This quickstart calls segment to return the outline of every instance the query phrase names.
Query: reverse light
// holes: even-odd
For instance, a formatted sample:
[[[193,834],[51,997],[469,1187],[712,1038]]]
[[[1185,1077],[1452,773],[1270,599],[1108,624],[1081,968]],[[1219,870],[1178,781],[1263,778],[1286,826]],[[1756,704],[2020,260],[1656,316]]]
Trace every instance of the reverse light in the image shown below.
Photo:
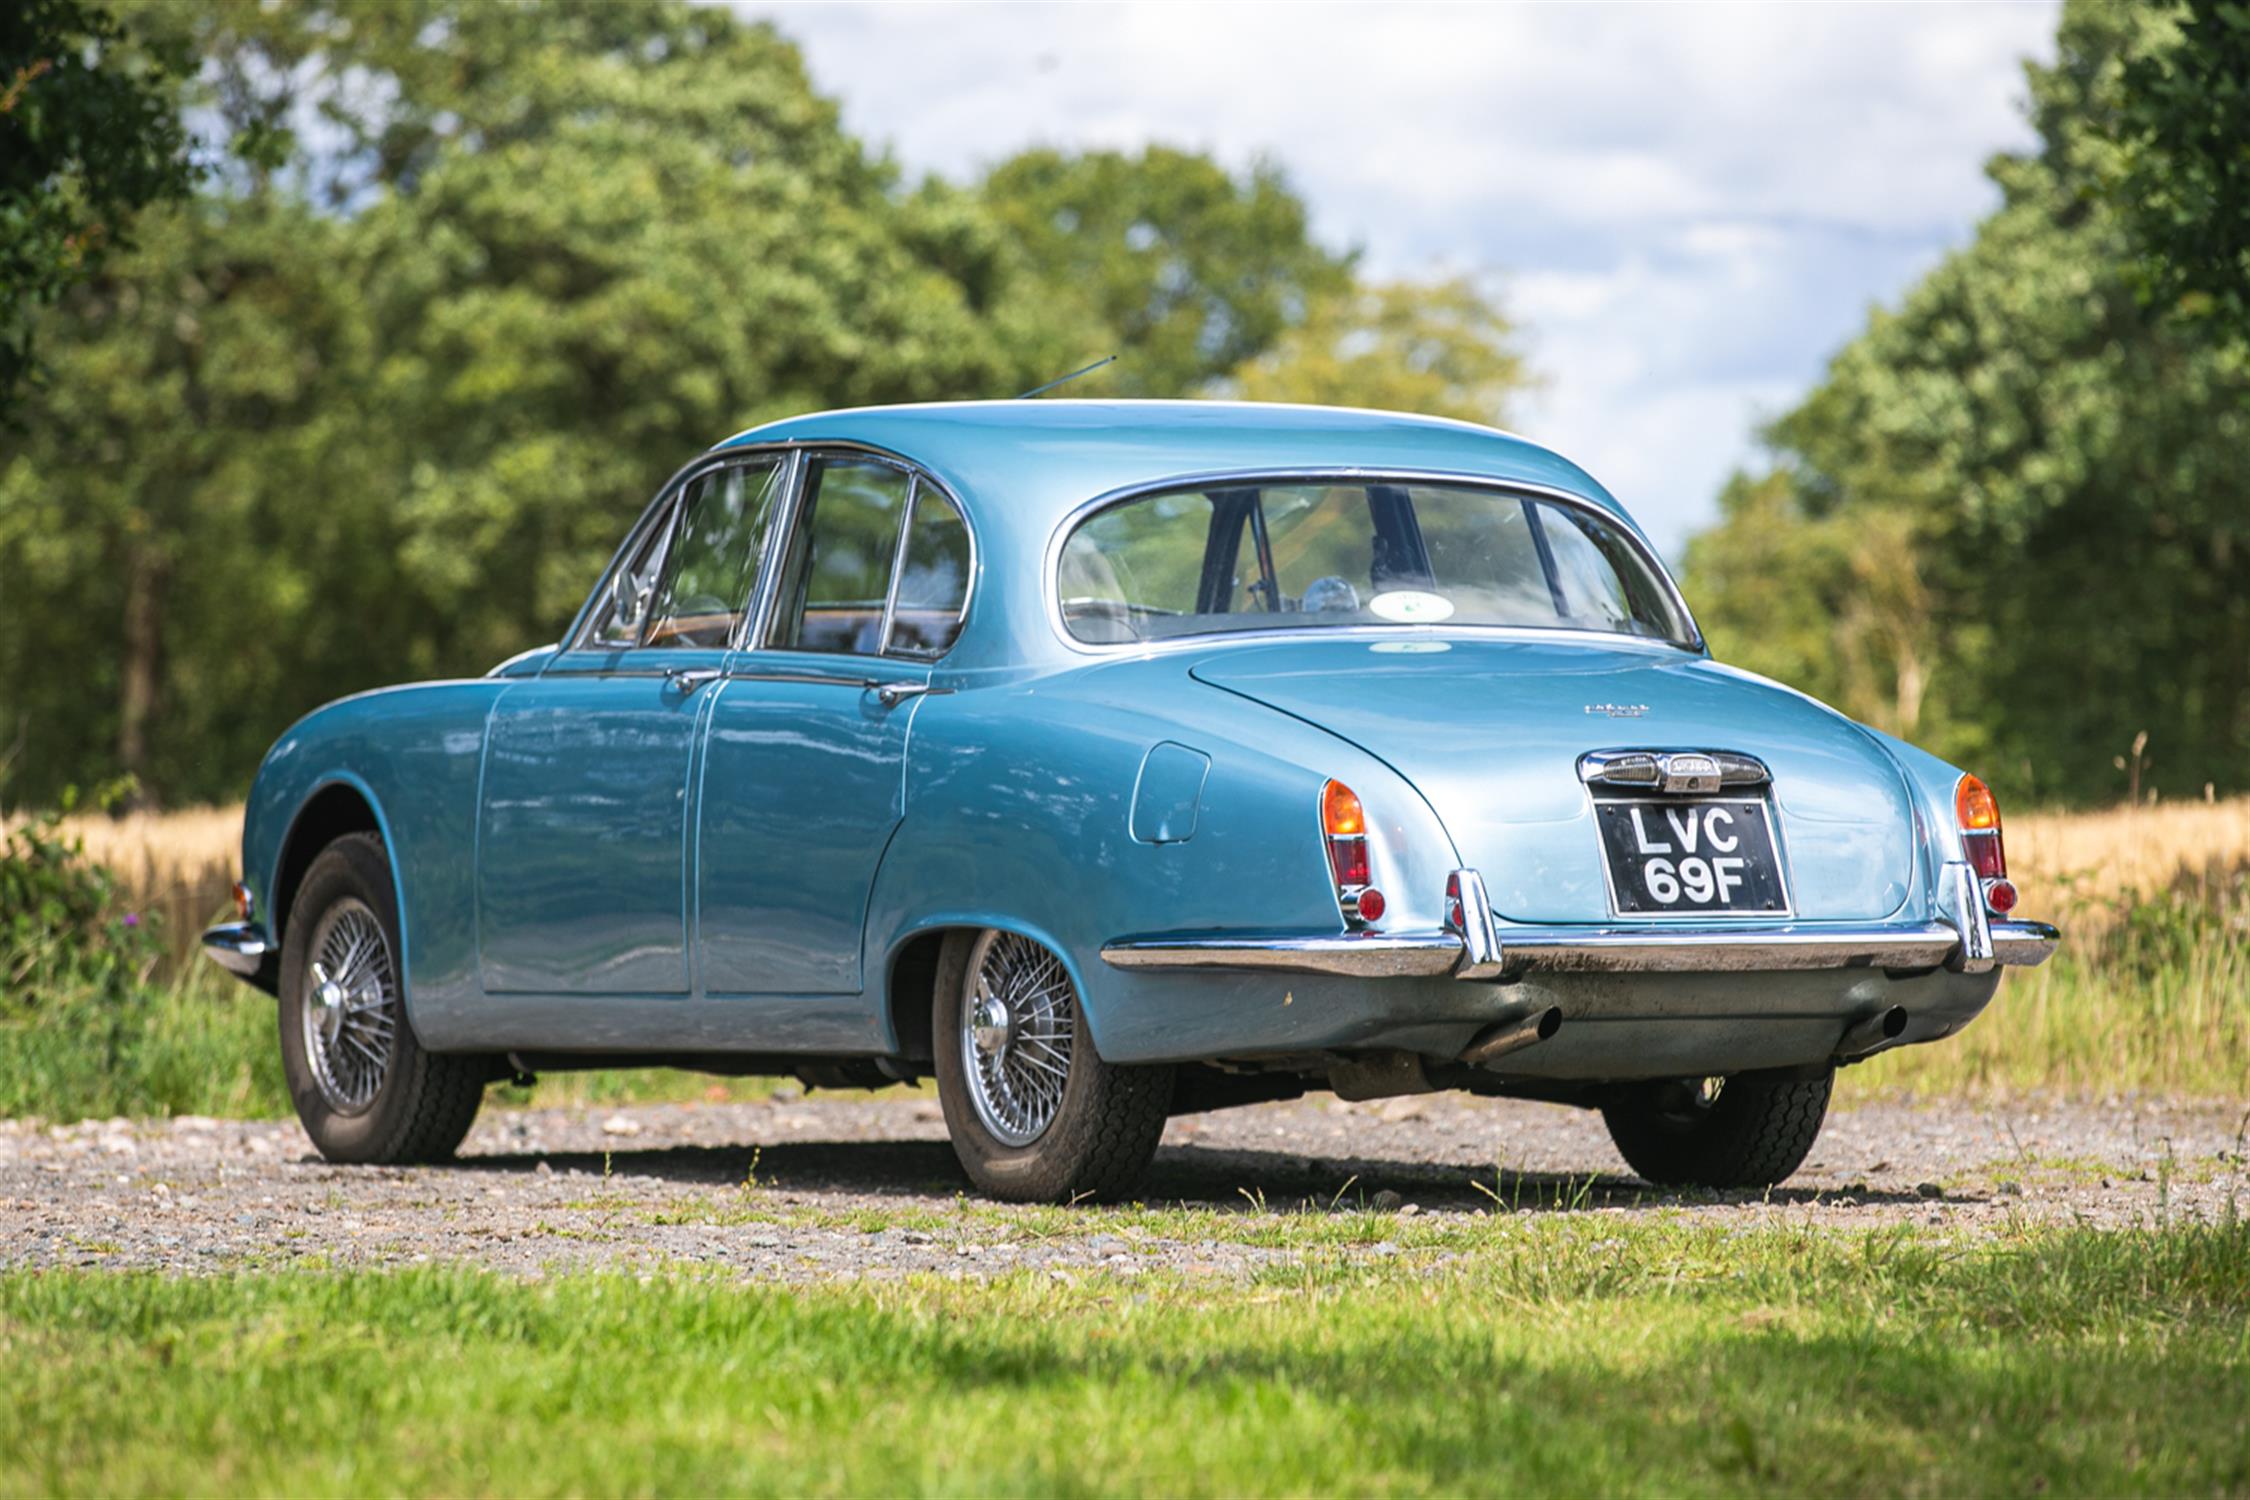
[[[2015,897],[2014,887],[2008,883],[2001,820],[1996,801],[1986,784],[1973,775],[1964,774],[1957,783],[1955,799],[1957,822],[1967,860],[1986,893],[1987,907],[2001,914],[2013,908]],[[1994,898],[1999,887],[2005,886],[2004,907]]]
[[[1321,814],[1325,845],[1340,906],[1347,919],[1356,925],[1379,918],[1385,903],[1379,892],[1375,892],[1375,912],[1366,912],[1360,903],[1372,879],[1366,820],[1361,801],[1347,785],[1330,779],[1322,789]]]

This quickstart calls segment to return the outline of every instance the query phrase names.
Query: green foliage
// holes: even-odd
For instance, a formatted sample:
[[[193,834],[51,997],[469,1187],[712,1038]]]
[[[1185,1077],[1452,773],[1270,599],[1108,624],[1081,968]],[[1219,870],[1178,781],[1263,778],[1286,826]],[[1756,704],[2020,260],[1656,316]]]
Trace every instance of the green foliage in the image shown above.
[[[681,0],[565,0],[542,6],[435,0],[373,6],[329,0],[177,6],[166,0],[117,0],[136,36],[195,63],[176,100],[225,151],[198,198],[144,217],[140,243],[70,295],[43,328],[55,377],[26,411],[25,440],[0,454],[0,757],[13,757],[13,792],[36,804],[91,776],[130,771],[157,802],[239,796],[263,750],[295,716],[341,693],[419,677],[469,674],[557,634],[657,481],[715,437],[781,414],[856,403],[1009,395],[1113,348],[1128,356],[1115,390],[1194,395],[1252,358],[1350,282],[1350,261],[1310,242],[1302,204],[1271,169],[1234,176],[1202,156],[1028,153],[972,187],[907,182],[845,133],[793,47],[768,27]]]
[[[1350,1493],[2231,1494],[2250,1484],[2243,1429],[2243,1322],[2250,1313],[2250,1232],[2240,1220],[2148,1228],[1999,1230],[1992,1238],[1715,1225],[1577,1214],[1499,1214],[1391,1255],[1298,1247],[1249,1284],[1162,1272],[779,1288],[695,1273],[513,1277],[436,1267],[391,1273],[326,1270],[163,1278],[95,1270],[20,1271],[0,1279],[1,1494],[138,1493],[212,1488],[251,1494],[968,1493],[997,1495]],[[96,1240],[71,1251],[96,1266],[109,1248]]]
[[[2147,256],[2143,266],[2149,293],[2160,303],[2190,317],[2210,317],[2242,338],[2250,339],[2250,5],[2240,0],[2184,0],[2174,11],[2182,20],[2175,40],[2130,62],[2124,71],[2122,99],[2110,134],[2125,150],[2115,193]]]
[[[125,907],[116,875],[85,857],[82,840],[63,833],[60,820],[76,805],[76,789],[66,789],[61,808],[0,831],[0,1017],[35,1009],[59,993],[87,990],[112,998],[145,981],[164,951],[153,921]],[[125,790],[121,786],[108,789],[100,800],[109,805]]]
[[[191,179],[183,129],[171,106],[166,83],[181,61],[175,51],[152,51],[104,10],[83,0],[14,0],[0,12],[0,422],[9,419],[20,389],[34,374],[31,315],[97,267],[105,253],[125,241],[126,221],[140,207],[187,192]]]
[[[1999,159],[1991,169],[2005,199],[1968,248],[1948,258],[1834,359],[1823,384],[1769,429],[1777,466],[1730,488],[1721,525],[1692,541],[1686,571],[1718,653],[1836,700],[1850,712],[1973,766],[2006,793],[2091,802],[2122,789],[2112,761],[2137,729],[2149,732],[2150,785],[2175,795],[2250,785],[2250,348],[2154,316],[2136,294],[2131,240],[2100,192],[2115,157],[2095,126],[2112,111],[2124,62],[2167,36],[2161,12],[2079,4],[2066,9],[2057,64],[2029,70],[2038,153]]]
[[[1299,402],[1413,412],[1492,425],[1504,424],[1508,405],[1529,383],[1523,360],[1515,345],[1515,327],[1489,295],[1468,277],[1457,277],[1430,284],[1403,282],[1361,286],[1317,300],[1302,323],[1281,334],[1269,350],[1238,367],[1230,383],[1234,393],[1248,400]]]
[[[1264,352],[1321,300],[1350,290],[1353,256],[1331,254],[1309,239],[1305,208],[1276,167],[1261,165],[1239,180],[1204,155],[1151,146],[1136,156],[1102,150],[1074,156],[1042,148],[1011,157],[985,176],[978,195],[1013,241],[1029,272],[1039,311],[1081,339],[1071,357],[1058,358],[1046,379],[1103,354],[1117,353],[1120,361],[1072,388],[1071,395],[1193,396]]]

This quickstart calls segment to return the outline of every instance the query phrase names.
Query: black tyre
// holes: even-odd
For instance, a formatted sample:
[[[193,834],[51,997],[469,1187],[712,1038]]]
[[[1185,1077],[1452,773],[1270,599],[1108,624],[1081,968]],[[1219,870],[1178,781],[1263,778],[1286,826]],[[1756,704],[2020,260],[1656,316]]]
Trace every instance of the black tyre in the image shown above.
[[[941,1104],[956,1154],[977,1188],[992,1197],[1019,1202],[1102,1201],[1127,1196],[1138,1184],[1163,1132],[1174,1087],[1171,1067],[1130,1067],[1107,1064],[1095,1053],[1074,986],[1060,960],[1041,944],[1018,934],[988,930],[950,934],[939,957],[932,1034]]]
[[[279,1024],[285,1075],[297,1113],[320,1155],[333,1163],[392,1164],[440,1160],[450,1156],[474,1121],[488,1076],[485,1058],[431,1054],[423,1050],[405,1015],[395,894],[384,847],[374,835],[354,834],[337,839],[314,860],[294,900],[281,954]]]
[[[1603,1107],[1605,1122],[1617,1149],[1637,1174],[1655,1185],[1732,1189],[1768,1187],[1784,1181],[1802,1165],[1822,1127],[1835,1075],[1832,1068],[1812,1078],[1781,1080],[1752,1079],[1671,1080],[1631,1085]]]

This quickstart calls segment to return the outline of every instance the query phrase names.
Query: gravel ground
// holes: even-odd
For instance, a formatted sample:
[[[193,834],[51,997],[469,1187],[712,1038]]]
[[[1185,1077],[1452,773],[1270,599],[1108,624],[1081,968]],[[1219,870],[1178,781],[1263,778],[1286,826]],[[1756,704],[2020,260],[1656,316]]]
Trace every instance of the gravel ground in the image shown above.
[[[304,1263],[359,1267],[454,1261],[528,1274],[588,1265],[638,1271],[706,1262],[753,1277],[804,1281],[935,1273],[1158,1269],[1239,1277],[1302,1252],[1247,1243],[1260,1215],[1329,1203],[1430,1220],[1497,1211],[1493,1193],[1514,1212],[1682,1216],[1748,1225],[1937,1225],[1974,1232],[2032,1219],[2114,1226],[2223,1215],[2246,1185],[2244,1107],[2159,1102],[1876,1105],[1833,1114],[1806,1168],[1784,1189],[1756,1196],[1660,1195],[1626,1173],[1594,1115],[1564,1108],[1440,1095],[1353,1105],[1322,1098],[1174,1120],[1149,1180],[1147,1200],[1243,1216],[1200,1238],[1169,1238],[1149,1216],[1081,1210],[1064,1229],[968,1198],[933,1099],[826,1095],[763,1102],[486,1112],[453,1165],[410,1169],[330,1167],[313,1157],[295,1121],[0,1122],[0,1267],[85,1266],[199,1272]],[[1387,1254],[1387,1241],[1348,1253]]]

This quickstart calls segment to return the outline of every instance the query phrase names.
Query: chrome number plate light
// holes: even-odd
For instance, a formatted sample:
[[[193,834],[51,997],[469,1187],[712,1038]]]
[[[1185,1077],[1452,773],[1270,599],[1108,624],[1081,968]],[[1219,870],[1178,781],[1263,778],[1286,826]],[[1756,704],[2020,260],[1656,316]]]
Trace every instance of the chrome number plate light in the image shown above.
[[[1770,784],[1771,772],[1760,759],[1740,752],[1716,750],[1615,749],[1590,752],[1578,760],[1580,780],[1596,790],[1659,792],[1671,795],[1708,795]]]

